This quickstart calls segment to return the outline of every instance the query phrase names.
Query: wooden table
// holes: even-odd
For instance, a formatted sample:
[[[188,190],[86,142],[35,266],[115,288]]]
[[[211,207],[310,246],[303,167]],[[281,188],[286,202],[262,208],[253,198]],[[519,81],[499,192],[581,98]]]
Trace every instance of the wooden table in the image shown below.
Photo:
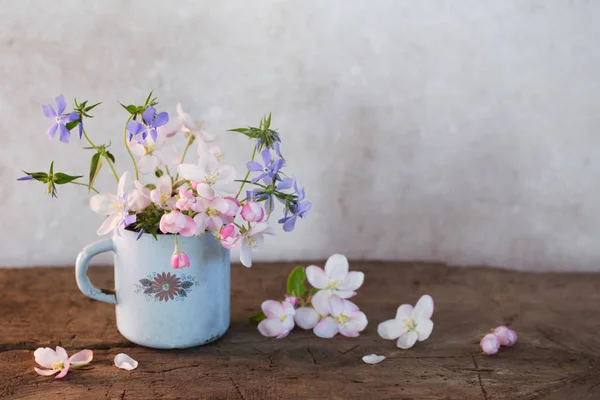
[[[295,330],[284,340],[270,340],[261,336],[247,318],[259,309],[262,300],[281,298],[291,264],[259,264],[249,269],[232,265],[232,322],[228,335],[213,344],[188,350],[160,351],[136,346],[120,336],[116,329],[113,306],[86,299],[76,288],[73,268],[0,270],[0,397],[27,399],[73,398],[78,399],[152,399],[156,398],[307,399],[327,398],[350,399],[600,399],[600,274],[531,274],[476,268],[451,268],[438,264],[353,262],[350,269],[366,272],[365,283],[354,300],[369,317],[369,326],[357,340],[339,337],[329,340],[316,338],[311,331]],[[378,323],[393,316],[399,303],[414,303],[425,292],[435,299],[434,330],[430,338],[409,350],[397,349],[394,342],[381,339],[376,330]],[[62,345],[70,352],[86,348],[95,351],[90,369],[70,372],[62,381],[34,374],[33,352],[37,347]],[[520,339],[515,346],[490,357],[481,354],[478,343],[482,334],[501,324],[511,325],[518,333]],[[131,372],[117,369],[113,364],[114,355],[123,351],[139,361],[138,369]],[[99,287],[110,287],[113,271],[106,267],[92,268],[92,279]],[[365,365],[360,357],[371,353],[387,355],[387,359],[378,365]]]

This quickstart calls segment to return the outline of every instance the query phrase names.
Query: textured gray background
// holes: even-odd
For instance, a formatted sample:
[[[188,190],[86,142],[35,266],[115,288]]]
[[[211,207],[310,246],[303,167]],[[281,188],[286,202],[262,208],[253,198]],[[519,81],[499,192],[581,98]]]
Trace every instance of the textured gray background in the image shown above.
[[[598,184],[600,137],[600,49],[600,2],[579,0],[259,1],[0,1],[0,174],[1,266],[71,264],[80,248],[93,239],[102,218],[89,211],[84,188],[62,188],[58,202],[44,195],[41,185],[14,182],[21,169],[46,170],[52,158],[60,171],[87,173],[90,153],[78,148],[78,139],[67,146],[44,137],[48,123],[39,109],[57,94],[105,102],[88,129],[97,142],[112,140],[120,171],[129,166],[120,142],[125,115],[116,102],[138,102],[153,88],[165,109],[172,112],[178,100],[206,122],[206,129],[220,134],[228,159],[241,169],[251,150],[247,141],[223,130],[256,122],[263,113],[274,112],[274,125],[280,129],[290,169],[304,184],[315,207],[309,219],[298,224],[297,232],[269,238],[260,259],[322,258],[339,251],[353,258],[388,259],[423,259],[534,270],[598,269],[600,258],[600,191]],[[105,172],[97,186],[114,192],[113,177]]]

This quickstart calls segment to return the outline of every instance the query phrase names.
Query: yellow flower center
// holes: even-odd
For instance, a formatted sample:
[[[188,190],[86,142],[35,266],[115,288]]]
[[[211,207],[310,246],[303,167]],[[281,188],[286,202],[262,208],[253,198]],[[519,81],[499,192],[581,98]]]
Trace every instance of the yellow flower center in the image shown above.
[[[405,327],[409,329],[410,330],[414,330],[416,325],[412,319],[408,319],[404,321]]]
[[[211,216],[216,216],[218,213],[218,211],[208,208],[206,211],[206,215],[210,216],[213,217]]]
[[[336,280],[334,281],[329,281],[329,283],[326,289],[337,289],[340,283],[340,282]]]
[[[170,198],[170,194],[165,192],[160,194],[160,200],[163,204],[167,202]]]
[[[348,317],[342,314],[335,319],[341,324],[342,324],[348,321],[349,319]]]
[[[66,367],[65,366],[63,361],[57,361],[53,363],[52,362],[52,366],[51,364],[53,370],[62,370]]]
[[[155,149],[155,145],[153,144],[149,145],[145,145],[143,146],[145,150],[146,154],[146,155],[150,155]]]
[[[220,172],[216,172],[215,174],[209,175],[204,179],[203,183],[204,183],[208,185],[213,185],[217,182],[216,181],[220,174]]]

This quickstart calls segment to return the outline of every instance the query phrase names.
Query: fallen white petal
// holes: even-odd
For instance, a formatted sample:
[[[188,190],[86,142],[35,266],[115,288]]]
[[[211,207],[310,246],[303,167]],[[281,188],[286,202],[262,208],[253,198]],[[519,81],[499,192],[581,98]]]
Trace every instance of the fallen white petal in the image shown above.
[[[116,354],[114,361],[115,364],[118,368],[128,370],[132,370],[138,367],[138,362],[126,354],[122,353],[121,353],[117,355]]]
[[[382,355],[371,354],[369,355],[365,355],[362,359],[365,363],[370,364],[376,364],[384,360],[386,357]]]

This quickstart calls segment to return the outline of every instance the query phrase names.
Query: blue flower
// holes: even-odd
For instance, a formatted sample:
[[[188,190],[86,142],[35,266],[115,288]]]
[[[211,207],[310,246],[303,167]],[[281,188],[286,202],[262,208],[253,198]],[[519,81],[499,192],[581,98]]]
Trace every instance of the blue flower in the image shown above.
[[[55,98],[56,110],[49,104],[42,106],[42,110],[45,116],[53,120],[53,123],[47,131],[47,136],[51,139],[56,135],[57,129],[59,132],[59,140],[64,143],[69,143],[70,135],[70,131],[66,128],[65,123],[73,121],[79,118],[78,112],[74,111],[69,114],[64,114],[66,107],[66,102],[63,95],[60,95]]]
[[[155,108],[149,105],[142,114],[142,118],[144,125],[132,119],[128,124],[126,128],[130,134],[129,139],[131,141],[135,135],[141,134],[141,140],[144,140],[149,133],[155,143],[158,135],[157,128],[167,124],[169,119],[168,114],[169,113],[163,112],[157,114]]]
[[[294,230],[296,221],[298,217],[305,218],[312,206],[312,203],[307,201],[303,201],[305,198],[305,193],[304,188],[299,188],[295,179],[292,187],[294,187],[294,191],[297,196],[297,198],[295,202],[289,204],[284,213],[284,217],[278,220],[278,224],[279,223],[283,224],[283,230],[286,232],[290,232]]]
[[[271,185],[274,180],[278,179],[277,175],[285,163],[285,160],[277,155],[272,159],[270,150],[266,147],[261,153],[263,160],[264,165],[262,165],[256,161],[251,161],[247,163],[247,167],[249,171],[256,172],[261,172],[258,176],[251,180],[254,184],[262,179],[266,185]]]

